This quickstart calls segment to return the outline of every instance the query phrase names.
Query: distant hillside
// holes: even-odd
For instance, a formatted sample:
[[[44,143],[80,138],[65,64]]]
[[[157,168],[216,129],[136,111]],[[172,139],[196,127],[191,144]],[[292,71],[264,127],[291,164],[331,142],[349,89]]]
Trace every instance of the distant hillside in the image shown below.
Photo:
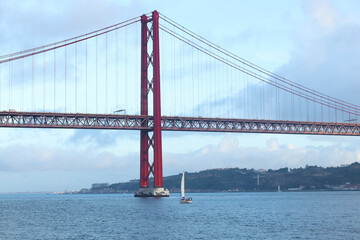
[[[326,168],[314,166],[308,166],[304,168],[299,168],[293,169],[283,168],[276,170],[268,170],[260,171],[252,169],[242,169],[236,168],[216,169],[206,170],[198,172],[185,174],[186,190],[189,192],[198,192],[237,191],[275,191],[279,185],[282,190],[295,189],[299,188],[303,190],[342,190],[341,187],[351,186],[356,190],[360,190],[360,185],[353,184],[360,184],[360,164],[356,162],[350,165],[342,167],[330,167]],[[139,180],[133,180],[129,182],[112,184],[106,187],[100,188],[93,188],[89,190],[83,189],[81,193],[106,193],[129,192],[133,192],[139,188]],[[164,186],[172,192],[179,191],[181,178],[181,174],[170,176],[163,178]],[[151,186],[153,179],[150,179]]]

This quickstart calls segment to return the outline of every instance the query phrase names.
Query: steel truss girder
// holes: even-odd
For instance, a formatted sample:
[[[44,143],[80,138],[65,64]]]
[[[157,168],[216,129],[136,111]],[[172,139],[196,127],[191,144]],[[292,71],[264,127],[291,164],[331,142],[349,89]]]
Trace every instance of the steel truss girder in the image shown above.
[[[202,118],[161,116],[161,129],[165,131],[188,131],[211,132],[234,132],[257,133],[294,134],[327,135],[360,136],[360,124],[352,123],[320,122],[288,121],[266,120],[242,119],[203,118]],[[54,113],[24,112],[0,112],[0,127],[25,128],[57,128],[80,129],[106,129],[143,130],[152,131],[154,127],[154,120],[153,116],[142,115],[88,114]]]

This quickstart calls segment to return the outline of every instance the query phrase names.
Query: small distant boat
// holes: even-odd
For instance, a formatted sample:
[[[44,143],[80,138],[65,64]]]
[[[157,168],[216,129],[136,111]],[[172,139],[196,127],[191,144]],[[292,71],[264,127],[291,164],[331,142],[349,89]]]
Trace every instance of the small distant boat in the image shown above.
[[[185,186],[184,171],[183,173],[181,183],[181,196],[180,203],[183,204],[188,204],[192,203],[192,198],[185,198]]]

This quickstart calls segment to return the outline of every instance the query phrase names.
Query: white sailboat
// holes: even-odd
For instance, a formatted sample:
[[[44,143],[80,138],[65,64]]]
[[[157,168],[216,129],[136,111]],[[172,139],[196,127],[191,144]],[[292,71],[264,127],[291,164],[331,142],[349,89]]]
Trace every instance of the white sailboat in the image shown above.
[[[187,204],[192,203],[192,198],[185,198],[185,182],[184,175],[185,173],[183,172],[181,183],[181,196],[180,203],[182,204],[187,203],[189,203]]]

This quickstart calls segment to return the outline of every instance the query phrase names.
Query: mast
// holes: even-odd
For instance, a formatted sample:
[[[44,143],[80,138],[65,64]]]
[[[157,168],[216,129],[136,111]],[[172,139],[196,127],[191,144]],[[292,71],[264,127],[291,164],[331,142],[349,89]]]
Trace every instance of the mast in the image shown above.
[[[184,177],[184,171],[183,173],[181,183],[181,197],[184,198],[185,198],[185,183],[184,180],[185,182]]]

